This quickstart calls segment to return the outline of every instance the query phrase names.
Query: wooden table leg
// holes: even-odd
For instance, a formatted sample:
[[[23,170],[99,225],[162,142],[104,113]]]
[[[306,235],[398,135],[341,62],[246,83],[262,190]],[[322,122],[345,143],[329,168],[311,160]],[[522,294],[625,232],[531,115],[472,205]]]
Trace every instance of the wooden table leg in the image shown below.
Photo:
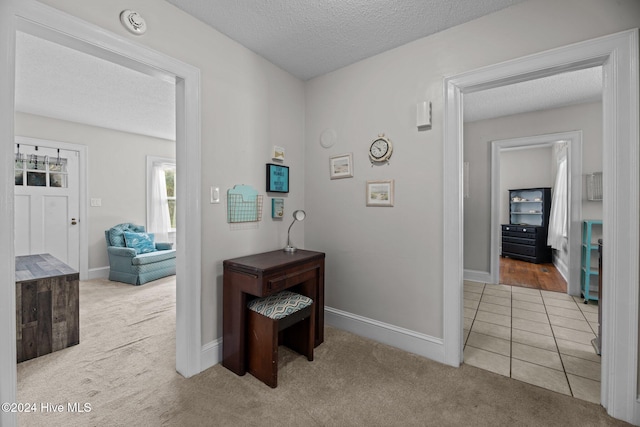
[[[245,337],[246,319],[245,313],[246,307],[246,294],[234,288],[231,284],[231,279],[225,275],[223,289],[223,366],[241,376],[246,373]]]

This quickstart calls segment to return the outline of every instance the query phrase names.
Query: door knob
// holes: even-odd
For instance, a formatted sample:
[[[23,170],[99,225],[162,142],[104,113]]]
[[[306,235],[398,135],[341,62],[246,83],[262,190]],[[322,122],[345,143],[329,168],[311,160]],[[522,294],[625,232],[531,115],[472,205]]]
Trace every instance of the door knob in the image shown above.
[[[77,223],[77,220],[74,218],[71,219],[71,224],[74,225],[78,224]]]

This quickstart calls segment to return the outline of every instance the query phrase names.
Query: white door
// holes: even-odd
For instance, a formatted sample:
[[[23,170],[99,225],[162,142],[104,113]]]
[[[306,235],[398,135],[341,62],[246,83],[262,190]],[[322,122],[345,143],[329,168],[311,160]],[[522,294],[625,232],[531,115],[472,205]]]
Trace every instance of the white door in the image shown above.
[[[49,253],[74,269],[79,271],[79,176],[79,152],[35,145],[16,144],[14,151],[20,154],[21,160],[16,155],[15,168],[15,252],[16,256],[45,253]]]

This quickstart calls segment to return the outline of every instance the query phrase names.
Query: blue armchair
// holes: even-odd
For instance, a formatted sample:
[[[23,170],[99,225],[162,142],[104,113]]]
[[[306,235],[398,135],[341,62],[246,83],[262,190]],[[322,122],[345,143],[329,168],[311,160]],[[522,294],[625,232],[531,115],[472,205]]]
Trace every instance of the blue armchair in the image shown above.
[[[153,233],[145,233],[145,227],[127,223],[123,223],[115,226],[105,231],[105,235],[110,266],[109,280],[139,285],[164,277],[176,274],[176,252],[172,247],[173,243],[155,243]]]

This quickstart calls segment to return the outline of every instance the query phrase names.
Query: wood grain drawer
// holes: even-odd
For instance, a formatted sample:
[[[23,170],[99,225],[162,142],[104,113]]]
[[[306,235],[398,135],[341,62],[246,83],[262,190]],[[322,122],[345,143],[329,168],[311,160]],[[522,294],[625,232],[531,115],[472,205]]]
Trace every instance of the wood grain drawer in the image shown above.
[[[507,243],[503,243],[502,248],[503,253],[512,253],[526,256],[535,257],[536,255],[536,247],[532,246],[517,244]]]
[[[534,238],[527,238],[517,237],[503,236],[503,244],[505,243],[509,243],[534,246],[536,245],[536,239]]]
[[[263,294],[267,295],[296,285],[317,278],[318,270],[317,265],[293,273],[271,277],[266,277],[264,283]]]
[[[505,225],[502,225],[502,230],[503,234],[509,235],[514,233],[519,234],[525,233],[527,234],[531,234],[535,235],[537,233],[538,227],[532,226]]]

